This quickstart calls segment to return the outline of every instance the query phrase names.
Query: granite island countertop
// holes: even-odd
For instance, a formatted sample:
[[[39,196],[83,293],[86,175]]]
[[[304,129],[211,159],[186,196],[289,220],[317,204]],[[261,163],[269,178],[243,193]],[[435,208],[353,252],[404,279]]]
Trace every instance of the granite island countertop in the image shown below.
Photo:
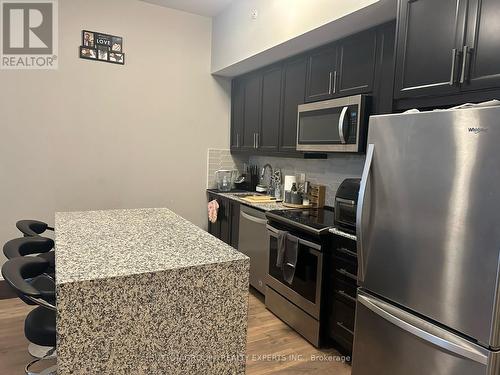
[[[56,280],[57,310],[56,314],[58,375],[84,375],[167,374],[172,375],[195,374],[214,375],[225,374],[244,375],[248,316],[249,258],[178,215],[165,208],[116,210],[56,213],[55,228]]]
[[[56,213],[56,284],[80,281],[100,279],[162,271],[166,270],[249,259],[244,255],[187,220],[165,208],[149,208],[145,209],[134,209]]]

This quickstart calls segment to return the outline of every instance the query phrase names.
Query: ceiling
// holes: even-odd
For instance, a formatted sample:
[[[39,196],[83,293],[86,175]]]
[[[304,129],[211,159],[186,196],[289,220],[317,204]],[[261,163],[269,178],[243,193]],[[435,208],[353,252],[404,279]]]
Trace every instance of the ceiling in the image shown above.
[[[219,13],[235,0],[141,0],[143,1],[154,4],[187,12],[209,17],[213,17]]]

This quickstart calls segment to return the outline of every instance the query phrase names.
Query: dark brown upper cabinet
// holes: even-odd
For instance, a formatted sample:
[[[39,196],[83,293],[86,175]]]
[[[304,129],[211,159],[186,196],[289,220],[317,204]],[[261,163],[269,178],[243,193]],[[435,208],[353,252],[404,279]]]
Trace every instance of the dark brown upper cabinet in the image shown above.
[[[364,93],[369,93],[373,90],[377,43],[377,33],[375,28],[347,38],[325,48],[321,48],[312,52],[309,56],[308,61],[306,89],[306,102],[310,102]]]
[[[373,29],[368,31],[357,34],[355,36],[344,39],[338,45],[338,77],[334,83],[334,89],[336,96],[347,96],[373,92],[374,77],[377,45],[377,31]]]
[[[463,63],[464,68],[463,79],[463,90],[474,90],[500,87],[500,1],[496,0],[470,0],[469,5],[466,41],[463,48],[467,51]]]
[[[257,139],[261,124],[261,106],[262,84],[262,75],[257,73],[248,76],[244,81],[244,114],[243,139],[242,148],[248,150],[257,148]]]
[[[280,134],[279,150],[285,152],[295,152],[297,140],[297,128],[298,104],[304,104],[306,83],[307,59],[303,56],[289,61],[285,63],[284,68],[283,110],[282,115],[283,115]]]
[[[285,60],[233,79],[232,91],[231,150],[259,154],[277,154],[289,156],[299,156],[303,154],[296,151],[298,106],[308,101],[315,101],[364,93],[374,96],[374,113],[388,113],[392,111],[393,78],[394,66],[394,45],[395,23],[391,22],[325,46]]]
[[[395,98],[401,98],[455,93],[459,91],[461,51],[464,40],[465,6],[466,0],[400,0],[399,5],[399,24],[397,38],[397,50],[395,80]]]
[[[337,47],[328,46],[330,47],[320,49],[310,54],[308,58],[307,70],[306,93],[305,101],[310,102],[328,99],[333,97],[335,93],[337,80]]]
[[[242,79],[232,79],[231,104],[231,137],[230,144],[231,150],[241,150],[242,146],[244,123],[244,85]]]
[[[258,149],[268,151],[278,151],[280,126],[281,122],[282,83],[282,65],[277,65],[263,71],[262,78],[262,105],[261,103],[262,112],[261,127],[257,137],[257,145]]]
[[[397,51],[395,75],[395,91],[394,95],[396,99],[407,99],[416,100],[416,106],[428,106],[457,104],[467,101],[480,101],[497,97],[500,89],[500,24],[500,0],[401,0],[399,6],[397,40]],[[398,109],[406,106],[397,104]],[[488,94],[487,90],[495,90]]]

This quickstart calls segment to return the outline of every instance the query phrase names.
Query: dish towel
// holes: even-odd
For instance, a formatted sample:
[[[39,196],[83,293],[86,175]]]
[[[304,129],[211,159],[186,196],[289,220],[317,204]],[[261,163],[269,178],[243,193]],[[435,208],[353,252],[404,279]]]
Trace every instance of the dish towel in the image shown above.
[[[283,263],[285,255],[286,247],[286,240],[288,233],[289,232],[285,231],[278,230],[277,233],[277,255],[276,266],[280,269],[284,268],[283,267]]]
[[[298,257],[298,253],[299,241],[298,237],[292,235],[288,233],[286,237],[286,243],[282,269],[283,273],[283,278],[288,284],[292,284],[294,278]]]
[[[208,203],[208,218],[211,223],[216,223],[217,219],[218,212],[219,206],[217,200],[213,200]]]

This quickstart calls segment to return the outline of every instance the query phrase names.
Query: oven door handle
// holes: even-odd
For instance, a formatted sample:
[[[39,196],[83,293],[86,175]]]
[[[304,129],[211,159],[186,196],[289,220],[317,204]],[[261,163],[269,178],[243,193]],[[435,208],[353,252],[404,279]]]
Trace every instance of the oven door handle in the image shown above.
[[[348,108],[346,105],[342,110],[339,118],[338,127],[339,135],[341,143],[344,144],[346,143],[344,132],[344,127],[345,117],[347,113]]]
[[[322,248],[321,245],[312,242],[299,238],[298,240],[299,244],[303,245],[309,248],[311,253],[316,255],[320,254]],[[268,224],[266,225],[267,229],[270,235],[276,238],[277,238],[278,230],[270,225]]]
[[[362,175],[358,199],[356,218],[357,251],[359,261],[358,268],[358,280],[360,283],[364,283],[365,273],[365,266],[366,258],[364,241],[363,225],[364,203],[365,203],[366,193],[368,182],[370,175],[374,152],[375,144],[369,144],[367,148],[366,159]]]

